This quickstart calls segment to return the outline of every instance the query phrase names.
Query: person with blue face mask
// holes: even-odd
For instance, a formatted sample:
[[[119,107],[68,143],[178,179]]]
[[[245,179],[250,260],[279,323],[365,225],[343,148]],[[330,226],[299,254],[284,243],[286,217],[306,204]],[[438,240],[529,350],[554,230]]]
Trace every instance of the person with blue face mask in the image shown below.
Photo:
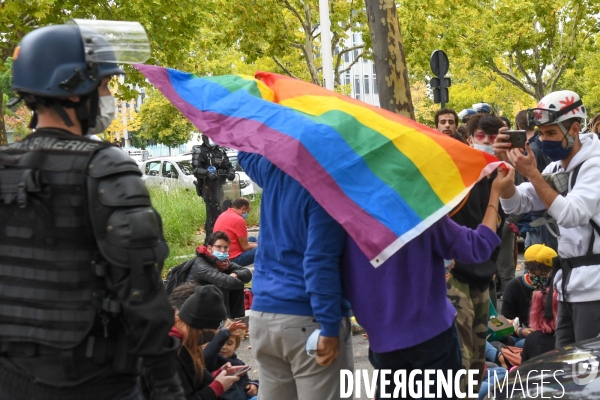
[[[221,231],[215,231],[209,237],[206,242],[208,244],[199,246],[196,250],[197,256],[185,279],[185,282],[195,282],[201,285],[214,285],[222,292],[228,318],[239,318],[245,316],[244,297],[244,285],[252,280],[252,272],[248,269],[241,266],[235,263],[230,260],[230,240],[226,233]]]
[[[560,347],[598,336],[600,332],[600,229],[600,185],[600,141],[596,134],[580,134],[581,124],[588,115],[579,95],[572,91],[564,90],[551,93],[540,100],[538,107],[528,110],[529,121],[539,129],[543,152],[553,161],[540,173],[536,166],[536,161],[529,144],[526,144],[526,152],[521,149],[511,149],[504,143],[497,141],[494,147],[497,152],[505,152],[513,165],[529,182],[507,188],[501,195],[501,203],[505,211],[516,213],[547,209],[550,216],[555,219],[559,228],[558,247],[559,262],[554,265],[554,286],[559,294],[559,302],[556,332],[556,345]],[[544,178],[556,174],[567,175],[566,187],[561,189],[558,180]]]

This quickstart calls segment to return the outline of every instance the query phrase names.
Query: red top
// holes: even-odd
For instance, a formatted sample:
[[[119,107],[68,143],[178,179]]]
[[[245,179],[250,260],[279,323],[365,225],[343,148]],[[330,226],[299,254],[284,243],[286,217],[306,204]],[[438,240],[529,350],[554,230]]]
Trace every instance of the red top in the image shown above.
[[[217,219],[213,228],[213,232],[222,231],[226,233],[230,240],[230,246],[229,255],[230,259],[235,258],[242,254],[243,251],[240,245],[238,238],[248,237],[247,227],[245,221],[242,216],[237,213],[233,208],[230,208],[220,215]]]

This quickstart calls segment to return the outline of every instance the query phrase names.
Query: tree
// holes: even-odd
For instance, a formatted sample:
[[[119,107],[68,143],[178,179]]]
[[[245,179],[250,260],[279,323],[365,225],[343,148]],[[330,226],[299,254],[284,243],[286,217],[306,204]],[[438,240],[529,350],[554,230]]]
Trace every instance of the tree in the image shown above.
[[[6,126],[9,130],[14,132],[16,138],[22,139],[25,136],[31,131],[28,126],[31,115],[31,111],[24,105],[20,105],[12,115],[4,115],[4,121]]]
[[[238,0],[227,2],[223,14],[221,41],[229,47],[235,43],[239,44],[239,48],[250,63],[261,57],[269,57],[277,64],[279,72],[320,85],[322,84],[319,48],[320,48],[320,38],[318,14],[318,0]],[[344,43],[350,29],[360,34],[365,31],[365,14],[360,1],[330,0],[330,14],[332,38],[332,51],[334,58],[335,84],[340,85],[340,76],[350,68],[340,68],[345,53],[356,51],[360,53],[355,57],[354,63],[367,54],[366,47],[362,44],[348,46]],[[298,60],[303,60],[306,66],[298,72],[297,64]]]
[[[113,142],[123,138],[125,132],[139,131],[141,123],[133,106],[133,104],[123,101],[117,101],[117,104],[115,116],[111,124],[104,132],[99,135],[102,139]]]
[[[537,100],[558,88],[566,72],[573,68],[581,54],[597,47],[596,42],[600,28],[600,3],[596,0],[558,0],[540,5],[532,1],[502,0],[487,2],[480,0],[469,0],[458,2],[450,2],[443,0],[400,0],[399,13],[403,28],[407,33],[407,50],[409,54],[409,63],[425,70],[429,55],[436,48],[444,49],[448,53],[454,73],[459,69],[465,77],[467,71],[485,74],[490,72]]]
[[[4,60],[11,56],[16,46],[24,35],[35,28],[52,24],[63,23],[70,18],[79,18],[133,21],[139,21],[147,30],[153,54],[147,63],[179,67],[185,64],[193,49],[190,48],[191,40],[210,17],[217,14],[216,1],[210,0],[190,0],[183,2],[175,2],[168,0],[154,0],[150,2],[133,2],[126,0],[99,1],[93,0],[34,0],[30,1],[0,1],[0,72],[5,72]],[[147,85],[145,78],[136,70],[127,66],[128,75],[124,84],[119,87],[119,96],[124,99],[132,99],[138,95],[132,84]],[[6,143],[4,124],[0,124],[0,144]],[[0,103],[4,99],[0,93]],[[4,107],[0,104],[0,110]]]
[[[395,1],[389,0],[365,0],[376,72],[380,103],[381,107],[412,119],[414,119],[414,111],[411,96],[409,79],[403,43],[397,14]]]
[[[147,99],[143,104],[138,115],[140,130],[140,136],[166,145],[170,148],[179,146],[186,143],[190,140],[192,132],[196,130],[192,124],[156,89],[151,89],[147,94]]]

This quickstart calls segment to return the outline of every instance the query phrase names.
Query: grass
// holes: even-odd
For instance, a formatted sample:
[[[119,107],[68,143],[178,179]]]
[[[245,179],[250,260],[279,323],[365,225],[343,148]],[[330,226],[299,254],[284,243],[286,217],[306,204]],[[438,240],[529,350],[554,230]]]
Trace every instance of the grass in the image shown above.
[[[201,197],[197,196],[195,191],[179,188],[166,191],[159,187],[149,187],[152,203],[154,207],[162,217],[164,235],[170,250],[169,256],[165,262],[163,270],[163,275],[172,267],[182,263],[195,256],[195,250],[204,237],[204,225],[206,217],[205,205]],[[257,195],[250,199],[252,204],[252,209],[246,221],[248,227],[258,226],[260,217],[260,206],[261,196]]]

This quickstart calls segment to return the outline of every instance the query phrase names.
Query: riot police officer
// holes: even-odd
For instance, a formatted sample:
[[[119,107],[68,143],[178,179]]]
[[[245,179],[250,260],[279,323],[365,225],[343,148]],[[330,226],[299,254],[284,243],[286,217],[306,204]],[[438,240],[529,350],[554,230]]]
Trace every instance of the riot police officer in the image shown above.
[[[223,186],[226,180],[233,181],[235,178],[235,170],[226,154],[225,150],[219,146],[206,136],[202,135],[203,144],[199,146],[194,146],[192,150],[193,155],[192,164],[194,171],[194,175],[197,179],[196,186],[197,194],[202,197],[205,203],[206,211],[206,220],[205,225],[206,239],[210,236],[217,218],[223,210]]]
[[[116,63],[121,61],[112,49],[116,35],[111,43],[93,28],[100,22],[105,32],[112,21],[77,21],[78,24],[49,26],[35,30],[24,37],[14,53],[12,89],[33,112],[31,127],[36,130],[20,142],[0,147],[0,285],[0,398],[4,400],[39,399],[141,399],[136,378],[143,370],[152,386],[152,400],[184,399],[172,361],[178,345],[168,334],[175,321],[159,276],[168,251],[163,235],[160,216],[153,208],[136,163],[119,148],[83,136],[105,129],[114,106],[108,85],[110,77],[124,73]],[[138,23],[117,23],[121,33],[132,27],[143,30]]]

